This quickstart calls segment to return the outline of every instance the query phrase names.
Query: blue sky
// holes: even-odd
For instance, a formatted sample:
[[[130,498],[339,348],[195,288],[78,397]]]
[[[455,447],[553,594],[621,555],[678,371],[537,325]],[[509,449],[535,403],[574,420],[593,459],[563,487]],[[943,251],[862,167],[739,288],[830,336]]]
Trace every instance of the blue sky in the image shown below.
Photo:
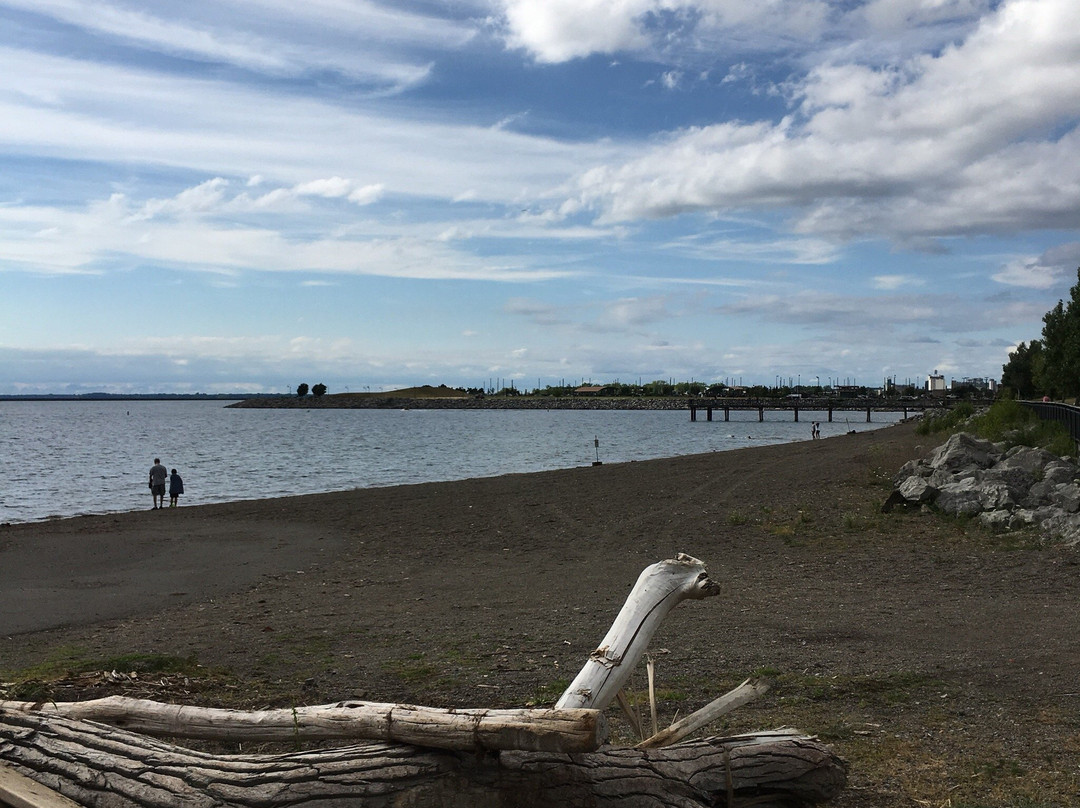
[[[886,377],[920,382],[935,369],[949,377],[997,377],[1015,344],[1040,336],[1042,315],[1076,283],[1080,251],[1080,6],[1075,0],[396,0],[230,0],[140,3],[126,0],[0,0],[0,393],[284,391],[320,381],[336,392],[443,383],[468,386],[675,379],[772,384],[776,378],[879,384]]]

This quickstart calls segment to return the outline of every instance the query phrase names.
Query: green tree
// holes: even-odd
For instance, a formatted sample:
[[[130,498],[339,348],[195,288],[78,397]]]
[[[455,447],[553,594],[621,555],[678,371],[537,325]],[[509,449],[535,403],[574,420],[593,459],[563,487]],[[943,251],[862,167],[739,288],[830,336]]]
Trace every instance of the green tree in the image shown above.
[[[311,387],[311,394],[317,398],[322,396],[327,393],[327,388],[325,384],[319,383]]]
[[[1030,345],[1022,342],[1009,355],[1009,360],[1003,367],[1002,386],[1012,391],[1017,398],[1026,399],[1034,398],[1041,394],[1036,380],[1042,375],[1044,358],[1042,341],[1032,340]]]
[[[1078,269],[1078,283],[1071,288],[1068,303],[1060,299],[1056,306],[1044,315],[1044,324],[1042,336],[1043,356],[1042,368],[1036,380],[1044,393],[1057,398],[1080,396],[1080,269]]]
[[[309,389],[309,385],[305,383],[301,383],[297,388],[296,392],[298,397],[302,399],[308,394]]]

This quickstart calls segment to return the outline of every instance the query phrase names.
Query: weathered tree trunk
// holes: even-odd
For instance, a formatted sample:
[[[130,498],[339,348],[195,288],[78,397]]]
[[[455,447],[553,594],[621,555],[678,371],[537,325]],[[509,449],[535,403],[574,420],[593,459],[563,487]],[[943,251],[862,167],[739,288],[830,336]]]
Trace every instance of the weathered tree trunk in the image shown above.
[[[456,709],[351,701],[334,704],[248,712],[228,709],[206,708],[114,696],[82,702],[48,702],[44,703],[0,701],[0,708],[95,721],[154,736],[238,742],[302,741],[336,739],[392,741],[426,747],[466,751],[505,750],[576,752],[596,750],[607,738],[607,722],[603,715],[596,710],[512,709]]]
[[[358,702],[246,713],[114,697],[81,703],[0,702],[0,763],[87,808],[269,808],[301,806],[368,808],[542,808],[552,807],[689,808],[743,805],[794,807],[832,799],[845,784],[845,766],[832,752],[813,739],[785,730],[740,737],[675,743],[719,716],[764,691],[766,684],[749,681],[635,748],[597,748],[607,735],[602,711],[616,698],[665,615],[681,601],[719,593],[701,561],[683,554],[645,569],[605,638],[553,710],[456,710]],[[175,737],[244,741],[359,738],[395,741],[278,755],[215,755],[183,749],[129,730]],[[49,802],[24,802],[0,780],[0,800],[21,808],[53,808]]]
[[[592,708],[602,710],[609,706],[628,680],[655,632],[668,613],[684,599],[700,599],[720,593],[719,585],[710,579],[703,562],[681,552],[677,557],[653,564],[643,571],[611,627],[598,648],[593,651],[585,665],[557,703],[556,708]]]
[[[701,740],[655,750],[607,749],[588,753],[506,752],[478,754],[377,743],[278,755],[214,755],[182,749],[154,739],[88,721],[0,709],[0,761],[87,808],[260,808],[315,806],[319,808],[514,808],[618,806],[622,808],[699,808],[731,805],[754,796],[754,806],[801,806],[833,798],[845,784],[844,765],[826,748],[812,739],[784,732],[738,738]]]

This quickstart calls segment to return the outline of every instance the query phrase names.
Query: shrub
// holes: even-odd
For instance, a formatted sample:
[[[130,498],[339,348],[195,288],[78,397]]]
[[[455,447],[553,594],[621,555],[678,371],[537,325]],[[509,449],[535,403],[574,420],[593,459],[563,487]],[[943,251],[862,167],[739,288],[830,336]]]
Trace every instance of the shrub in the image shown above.
[[[975,410],[973,405],[969,402],[962,402],[939,416],[925,417],[916,428],[918,434],[926,435],[955,429],[974,415]]]
[[[1013,400],[998,400],[984,413],[972,420],[971,427],[976,434],[983,438],[1004,444],[1007,449],[1017,445],[1041,447],[1059,456],[1076,456],[1076,445],[1065,426],[1059,422],[1040,419],[1033,410]]]

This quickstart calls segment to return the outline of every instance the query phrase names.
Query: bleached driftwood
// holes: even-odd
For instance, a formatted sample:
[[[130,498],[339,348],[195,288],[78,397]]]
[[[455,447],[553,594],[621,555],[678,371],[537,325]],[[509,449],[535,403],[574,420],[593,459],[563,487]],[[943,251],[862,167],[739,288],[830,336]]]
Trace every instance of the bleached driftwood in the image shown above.
[[[606,733],[602,710],[617,696],[665,615],[680,601],[719,593],[699,560],[684,555],[646,568],[606,637],[553,710],[446,710],[355,702],[252,713],[161,704],[117,697],[82,703],[0,703],[0,762],[88,808],[230,808],[294,806],[389,808],[445,807],[520,808],[633,805],[637,808],[728,806],[751,799],[758,808],[808,805],[833,798],[844,786],[845,766],[826,746],[793,730],[671,744],[758,693],[765,686],[748,682],[634,749],[596,748]],[[133,728],[171,736],[252,741],[367,737],[394,741],[280,755],[213,755],[184,749],[129,731]]]
[[[607,723],[602,713],[594,710],[514,709],[451,709],[353,701],[334,704],[247,712],[238,710],[196,707],[115,696],[82,702],[43,703],[0,701],[0,708],[95,721],[154,736],[236,742],[301,741],[336,739],[389,741],[433,748],[472,751],[515,749],[529,751],[576,752],[596,750],[607,738]]]
[[[844,787],[844,764],[822,744],[791,731],[738,738],[709,739],[653,750],[610,748],[591,753],[505,752],[485,754],[376,743],[276,755],[214,755],[182,749],[141,735],[89,721],[0,709],[0,760],[86,808],[341,808],[553,808],[596,808],[632,805],[636,808],[701,808],[735,804],[791,808],[831,799]]]
[[[769,683],[747,679],[736,688],[711,702],[707,705],[636,745],[638,749],[656,748],[675,744],[729,712],[757,697],[769,689]]]
[[[643,571],[611,627],[598,648],[593,651],[585,665],[557,702],[556,708],[593,708],[602,710],[609,706],[627,682],[655,632],[668,613],[683,600],[703,598],[719,594],[720,586],[709,578],[704,562],[680,552],[677,557],[653,564]]]

